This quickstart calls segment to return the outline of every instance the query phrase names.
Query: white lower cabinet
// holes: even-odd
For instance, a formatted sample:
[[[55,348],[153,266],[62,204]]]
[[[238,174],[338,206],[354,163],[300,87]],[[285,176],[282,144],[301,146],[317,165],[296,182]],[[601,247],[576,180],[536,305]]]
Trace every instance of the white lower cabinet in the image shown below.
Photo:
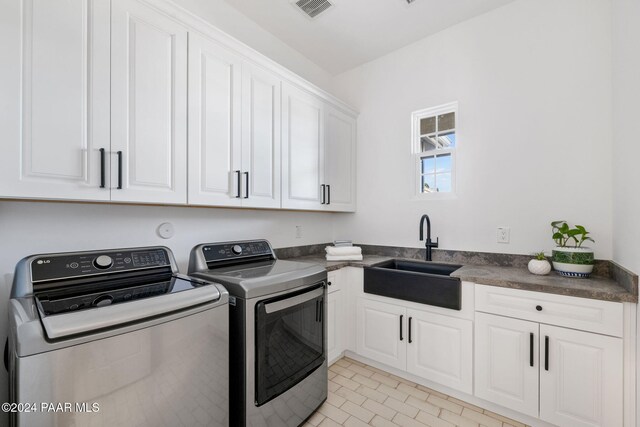
[[[339,270],[328,273],[327,322],[327,357],[329,364],[338,359],[343,353],[345,349],[345,315],[346,291],[342,287],[342,272]]]
[[[401,370],[406,370],[406,330],[404,319],[406,315],[406,309],[401,306],[360,298],[357,304],[357,351],[360,355]]]
[[[623,426],[623,340],[619,338],[485,313],[476,313],[475,372],[475,396],[556,425],[566,427]]]
[[[406,370],[413,374],[457,390],[472,393],[473,322],[469,320],[456,318],[417,310],[407,309],[408,323],[407,327],[408,333]]]
[[[364,298],[359,298],[357,310],[357,353],[365,357],[409,373],[463,392],[472,393],[472,369],[473,323],[469,320],[446,316]]]
[[[555,425],[571,427],[604,426],[623,426],[623,339],[547,325],[540,325],[540,341],[541,355],[548,353],[548,362],[543,362],[540,368],[540,418]]]
[[[490,401],[534,417],[538,417],[538,377],[539,373],[538,350],[539,323],[480,313],[476,313],[475,326],[475,396]]]

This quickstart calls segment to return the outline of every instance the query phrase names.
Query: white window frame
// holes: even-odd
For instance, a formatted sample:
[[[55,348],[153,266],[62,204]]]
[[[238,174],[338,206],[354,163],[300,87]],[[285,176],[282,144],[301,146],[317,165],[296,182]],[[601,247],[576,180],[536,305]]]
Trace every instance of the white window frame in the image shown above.
[[[432,199],[444,199],[456,197],[456,171],[457,167],[456,152],[459,148],[459,113],[458,102],[452,102],[435,107],[414,111],[411,116],[412,126],[411,138],[412,167],[414,170],[414,180],[413,184],[415,197],[417,200]],[[456,136],[455,148],[439,148],[429,151],[421,151],[420,126],[420,120],[424,118],[436,116],[453,112],[455,115],[455,126],[453,130]],[[433,192],[429,193],[423,192],[421,187],[422,183],[422,157],[441,155],[443,154],[451,154],[451,192]]]

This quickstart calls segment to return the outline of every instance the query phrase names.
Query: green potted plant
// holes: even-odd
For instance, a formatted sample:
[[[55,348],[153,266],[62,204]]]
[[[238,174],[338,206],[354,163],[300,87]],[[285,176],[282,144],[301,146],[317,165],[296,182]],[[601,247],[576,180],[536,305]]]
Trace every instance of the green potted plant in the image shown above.
[[[552,237],[557,246],[552,250],[552,260],[554,269],[563,276],[581,278],[588,278],[593,269],[594,263],[594,252],[589,248],[581,246],[587,241],[594,242],[585,227],[577,224],[574,228],[570,227],[566,221],[553,221],[551,225],[553,233]]]
[[[528,264],[528,269],[532,274],[541,275],[547,275],[551,270],[551,265],[548,261],[546,257],[544,252],[537,252],[533,254],[534,259],[530,260]]]

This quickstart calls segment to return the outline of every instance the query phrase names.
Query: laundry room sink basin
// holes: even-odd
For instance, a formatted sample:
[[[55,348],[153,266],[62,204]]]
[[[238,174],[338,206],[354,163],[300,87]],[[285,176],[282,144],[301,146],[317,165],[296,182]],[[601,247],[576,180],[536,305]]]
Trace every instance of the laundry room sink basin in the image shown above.
[[[461,267],[460,265],[442,264],[423,261],[412,261],[393,259],[373,266],[364,268],[364,292],[377,295],[457,310],[461,310],[461,280],[450,276],[452,273]]]

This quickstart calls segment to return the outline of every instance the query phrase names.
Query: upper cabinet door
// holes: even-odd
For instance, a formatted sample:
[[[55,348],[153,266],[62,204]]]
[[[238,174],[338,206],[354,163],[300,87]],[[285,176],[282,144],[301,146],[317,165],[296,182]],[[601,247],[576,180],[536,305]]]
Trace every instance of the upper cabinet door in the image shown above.
[[[326,199],[325,208],[330,211],[351,212],[356,211],[356,119],[327,104],[325,110],[325,169]]]
[[[242,206],[255,207],[280,208],[280,197],[281,175],[280,171],[281,153],[280,115],[281,111],[281,80],[276,76],[248,63],[243,63],[242,92],[242,165],[244,184]]]
[[[189,39],[189,199],[189,204],[228,206],[240,206],[242,202],[241,139],[241,62],[238,57],[215,42],[190,34]]]
[[[109,192],[107,179],[109,140],[109,41],[110,21],[109,2],[101,0],[70,0],[62,2],[43,0],[23,0],[4,3],[2,7],[3,21],[11,23],[0,30],[3,41],[0,51],[0,89],[3,107],[0,117],[0,130],[3,139],[0,166],[0,197],[26,197],[54,199],[109,200]],[[100,188],[103,170],[105,182],[104,188]],[[102,160],[100,149],[104,149],[104,164]]]
[[[283,84],[282,123],[282,208],[318,210],[324,209],[324,200],[325,194],[323,185],[324,173],[324,131],[323,102],[319,99],[306,92],[287,84]]]
[[[113,201],[183,204],[187,202],[187,127],[187,30],[169,17],[135,0],[113,0],[112,7],[111,103],[113,176],[111,180]]]
[[[623,339],[541,324],[540,329],[540,353],[541,357],[540,378],[540,418],[555,425],[576,427],[611,426],[623,426]]]

